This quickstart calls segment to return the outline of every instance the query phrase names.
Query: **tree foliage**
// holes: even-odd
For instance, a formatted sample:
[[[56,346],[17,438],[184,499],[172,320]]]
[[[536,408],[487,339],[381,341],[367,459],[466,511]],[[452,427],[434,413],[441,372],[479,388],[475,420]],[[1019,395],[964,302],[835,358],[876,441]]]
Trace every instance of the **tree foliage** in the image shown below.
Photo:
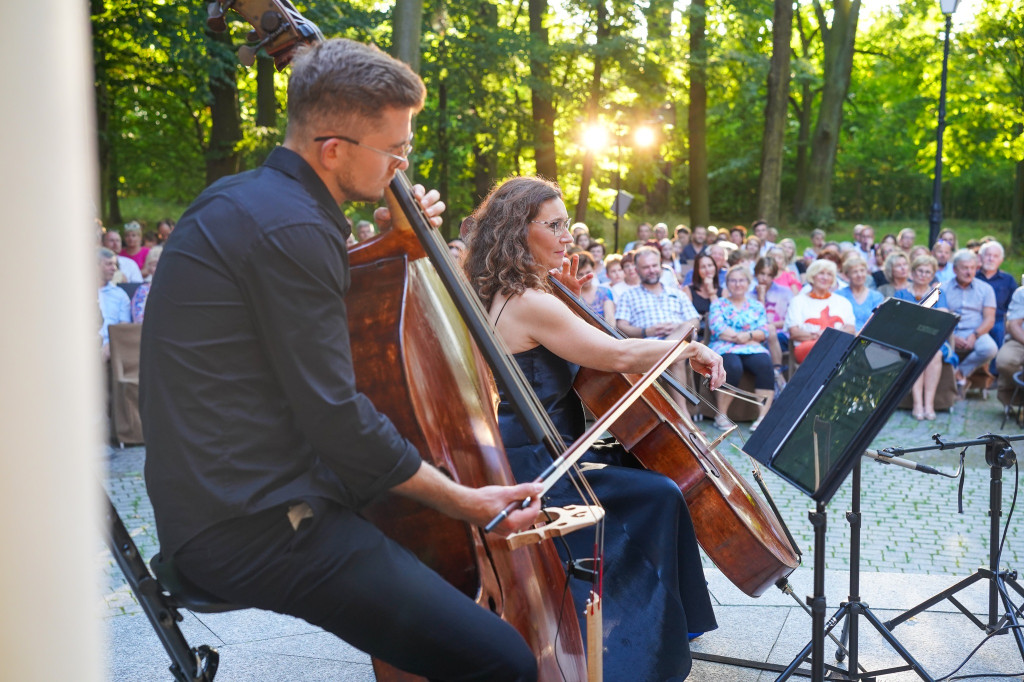
[[[702,55],[691,54],[690,6],[663,0],[423,0],[419,70],[429,90],[426,108],[416,119],[414,169],[418,180],[443,189],[452,230],[496,180],[513,173],[555,174],[577,219],[608,217],[617,175],[641,210],[685,214],[691,211],[691,187],[706,185],[711,220],[749,223],[758,213],[769,67],[772,55],[772,4],[747,0],[716,0],[700,5],[707,30]],[[837,24],[849,23],[860,0],[839,0],[827,6],[803,0],[795,5],[787,107],[782,124],[780,220],[791,220],[798,209],[811,206],[816,217],[858,220],[917,218],[926,215],[930,199],[943,20],[937,6],[894,0],[883,9],[861,10],[854,38],[836,39]],[[185,202],[204,186],[211,157],[230,152],[242,169],[256,166],[283,135],[286,74],[263,75],[258,103],[257,73],[237,66],[230,48],[207,38],[203,4],[131,0],[91,0],[103,217],[118,219],[120,197],[143,195]],[[1006,219],[1024,203],[1014,182],[1024,183],[1024,0],[982,0],[974,16],[956,17],[951,54],[943,192],[946,217]],[[309,0],[296,5],[329,36],[344,36],[392,49],[391,5],[363,0]],[[236,84],[240,128],[226,149],[212,146],[214,118],[211,72]],[[686,122],[691,114],[690,80],[701,75],[706,86],[705,130],[706,170],[691,165],[693,145]],[[610,145],[602,149],[586,149],[580,132],[594,122],[611,127]],[[635,146],[629,132],[643,123],[659,131],[654,148]],[[825,130],[835,150],[831,160],[814,157],[823,130],[822,106],[833,125]],[[256,121],[269,93],[276,95],[280,116]],[[834,66],[852,43],[848,85]],[[229,28],[234,45],[243,42],[247,27],[237,20]]]

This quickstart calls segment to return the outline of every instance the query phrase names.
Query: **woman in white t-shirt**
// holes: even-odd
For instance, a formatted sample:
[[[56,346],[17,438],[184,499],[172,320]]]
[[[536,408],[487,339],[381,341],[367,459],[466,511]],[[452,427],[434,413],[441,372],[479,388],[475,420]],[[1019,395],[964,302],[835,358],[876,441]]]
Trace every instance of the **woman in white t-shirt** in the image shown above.
[[[836,328],[851,333],[855,333],[855,317],[851,303],[845,298],[831,291],[837,279],[837,269],[834,262],[824,259],[817,259],[807,269],[807,280],[811,287],[809,291],[803,292],[793,298],[787,311],[784,326],[788,329],[795,360],[800,364],[826,328]]]

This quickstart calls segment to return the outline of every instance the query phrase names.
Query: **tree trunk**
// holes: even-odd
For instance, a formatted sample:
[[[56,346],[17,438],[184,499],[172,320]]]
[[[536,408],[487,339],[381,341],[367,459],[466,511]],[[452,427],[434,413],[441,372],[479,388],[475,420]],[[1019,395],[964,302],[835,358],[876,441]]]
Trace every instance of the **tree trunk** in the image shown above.
[[[548,32],[543,23],[547,12],[547,0],[529,0],[529,22],[531,38],[530,67],[532,82],[531,90],[536,172],[547,179],[557,182],[557,173],[554,128],[555,110],[553,102],[548,63],[549,51]]]
[[[596,125],[601,94],[601,84],[604,60],[601,56],[601,50],[602,42],[609,36],[608,15],[606,4],[598,1],[597,6],[595,48],[593,52],[594,64],[590,90],[586,107],[586,119],[588,125]],[[585,154],[582,165],[581,171],[580,192],[574,214],[574,222],[585,222],[589,198],[589,192],[595,159],[593,150],[588,149]]]
[[[106,74],[98,67],[96,72],[95,97],[98,165],[99,195],[100,205],[97,209],[98,216],[109,224],[124,222],[119,208],[118,182],[119,175],[117,166],[114,140],[115,134],[113,128],[111,112],[113,98],[106,81]]]
[[[1024,159],[1017,161],[1016,168],[1011,213],[1011,233],[1010,248],[1012,252],[1018,255],[1024,254]]]
[[[690,30],[690,105],[688,115],[690,175],[689,179],[690,197],[690,217],[691,225],[709,225],[710,219],[706,138],[706,68],[707,56],[705,36],[706,18],[706,7],[705,0],[692,0],[689,8]]]
[[[672,13],[674,4],[672,0],[650,0],[645,16],[647,23],[647,36],[645,73],[655,89],[649,101],[655,111],[651,112],[654,119],[664,124],[672,122],[664,120],[671,111],[671,105],[668,101],[668,88],[664,65],[672,62],[672,44],[671,27]],[[647,196],[646,207],[651,213],[662,213],[667,210],[669,202],[669,181],[672,170],[672,162],[662,159],[659,147],[655,146],[648,153],[651,164],[657,168],[656,176],[648,185],[645,192]]]
[[[834,222],[835,214],[832,205],[832,186],[838,141],[842,123],[843,107],[850,86],[854,45],[861,0],[835,0],[832,27],[827,26],[824,14],[819,5],[815,5],[823,38],[824,52],[824,82],[815,129],[811,141],[811,151],[804,205],[799,217],[802,222],[816,226],[830,225]]]
[[[237,146],[242,137],[237,85],[237,64],[228,33],[213,33],[207,30],[207,44],[210,61],[209,66],[209,85],[211,93],[211,131],[206,153],[206,182],[208,186],[219,178],[239,172],[241,156]]]
[[[274,78],[276,69],[273,58],[261,51],[257,59],[257,67],[256,76],[257,84],[256,107],[256,125],[262,127],[277,128],[277,105]]]
[[[758,206],[758,217],[775,226],[779,224],[781,187],[788,94],[793,13],[792,0],[775,0],[773,22],[773,50],[767,83],[767,91]]]
[[[392,56],[408,64],[417,74],[420,70],[420,49],[423,8],[423,0],[396,0],[393,16]]]

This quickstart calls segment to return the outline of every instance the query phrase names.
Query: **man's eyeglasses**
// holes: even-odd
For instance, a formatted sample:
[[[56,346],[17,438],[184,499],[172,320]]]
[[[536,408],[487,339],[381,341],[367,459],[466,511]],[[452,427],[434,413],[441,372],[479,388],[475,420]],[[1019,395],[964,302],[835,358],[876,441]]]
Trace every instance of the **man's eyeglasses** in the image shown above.
[[[558,219],[549,221],[537,220],[531,220],[530,223],[536,223],[545,225],[552,231],[553,235],[557,237],[559,233],[563,231],[568,234],[569,233],[570,219],[566,218],[567,219]]]
[[[405,143],[398,148],[398,153],[382,150],[362,143],[352,138],[341,135],[327,135],[313,138],[315,142],[322,142],[332,139],[336,139],[358,146],[362,147],[392,159],[401,163],[408,163],[408,158],[412,151],[413,145],[411,141]]]

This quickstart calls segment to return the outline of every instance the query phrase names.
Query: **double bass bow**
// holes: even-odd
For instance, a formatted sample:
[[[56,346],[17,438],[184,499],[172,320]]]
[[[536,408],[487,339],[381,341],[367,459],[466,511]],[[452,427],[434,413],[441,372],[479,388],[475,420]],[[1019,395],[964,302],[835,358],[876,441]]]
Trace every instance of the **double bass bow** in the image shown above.
[[[644,467],[668,476],[679,486],[690,509],[698,541],[708,556],[730,581],[749,596],[756,597],[794,571],[800,565],[800,557],[784,524],[753,488],[715,448],[722,438],[711,443],[661,386],[653,386],[627,415],[609,427],[609,431]],[[573,386],[585,405],[595,414],[602,414],[615,399],[637,381],[635,375],[610,373],[581,367]],[[619,334],[556,280],[549,279],[553,292],[579,316],[604,332]],[[672,387],[684,391],[677,383]]]

